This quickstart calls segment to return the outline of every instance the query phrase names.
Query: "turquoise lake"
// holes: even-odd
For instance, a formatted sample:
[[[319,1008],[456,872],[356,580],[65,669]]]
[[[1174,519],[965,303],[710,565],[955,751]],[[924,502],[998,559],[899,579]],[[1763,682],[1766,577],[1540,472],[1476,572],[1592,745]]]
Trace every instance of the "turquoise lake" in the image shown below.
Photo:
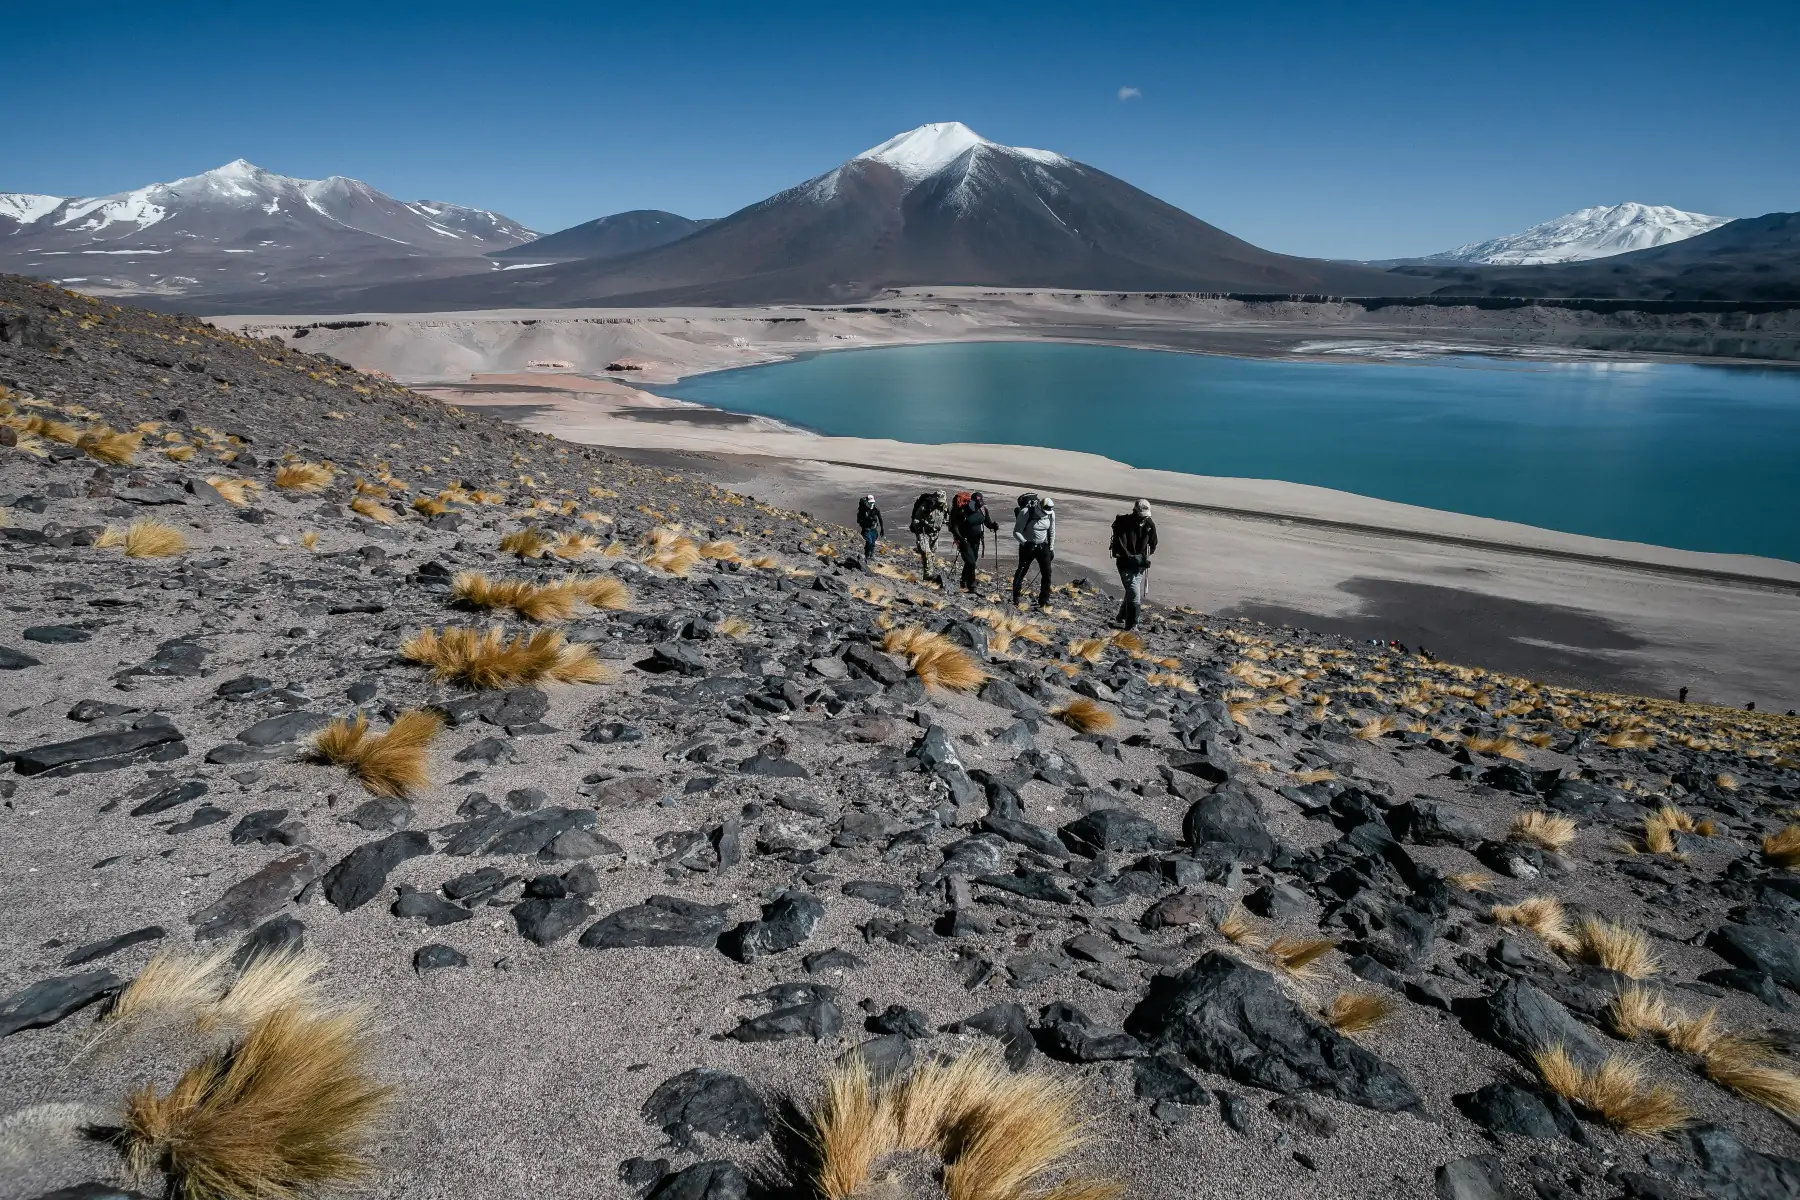
[[[1394,363],[1273,361],[1057,343],[986,342],[841,351],[696,377],[657,391],[726,410],[767,416],[823,433],[924,443],[983,442],[1037,445],[1097,453],[1132,465],[1208,475],[1271,478],[1566,531],[1698,550],[1746,553],[1800,561],[1800,370],[1586,361],[1552,363],[1460,356]]]

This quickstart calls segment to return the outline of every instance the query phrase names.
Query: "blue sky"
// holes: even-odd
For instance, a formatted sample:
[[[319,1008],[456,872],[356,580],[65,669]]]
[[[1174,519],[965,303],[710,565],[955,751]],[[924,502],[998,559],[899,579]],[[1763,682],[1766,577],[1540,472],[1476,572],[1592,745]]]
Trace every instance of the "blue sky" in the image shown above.
[[[5,4],[9,123],[0,147],[0,190],[94,195],[191,174],[241,156],[290,176],[353,175],[403,199],[432,198],[498,210],[545,231],[632,207],[717,217],[817,173],[907,127],[959,119],[997,141],[1056,150],[1112,173],[1247,240],[1282,252],[1339,257],[1398,257],[1505,233],[1585,205],[1633,200],[1735,216],[1800,207],[1800,3],[1730,3],[1151,4],[614,5],[602,3],[125,4],[88,0],[81,4]]]

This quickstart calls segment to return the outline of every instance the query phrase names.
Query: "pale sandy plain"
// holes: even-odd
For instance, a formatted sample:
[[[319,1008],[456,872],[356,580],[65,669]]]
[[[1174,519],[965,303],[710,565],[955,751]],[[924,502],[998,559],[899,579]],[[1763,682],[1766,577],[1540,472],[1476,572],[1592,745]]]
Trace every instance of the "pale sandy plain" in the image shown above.
[[[495,408],[539,431],[706,474],[763,499],[848,524],[860,493],[876,493],[900,542],[911,498],[926,486],[979,487],[1002,502],[1028,487],[1056,495],[1062,518],[1058,570],[1117,585],[1105,552],[1109,519],[1138,495],[1154,501],[1164,546],[1152,576],[1152,599],[1212,613],[1422,644],[1441,657],[1568,683],[1667,696],[1689,686],[1692,700],[1783,709],[1800,706],[1800,564],[1765,558],[1701,553],[1573,535],[1290,483],[1142,470],[1094,455],[1028,446],[932,445],[833,437],[659,397],[638,387],[825,350],[957,340],[1068,340],[1271,357],[1403,357],[1450,347],[1520,355],[1602,355],[1580,343],[1616,344],[1621,326],[1590,314],[1442,309],[1393,317],[1346,305],[1261,305],[1197,298],[931,289],[859,306],[752,309],[544,310],[215,319],[222,326],[294,339],[299,347],[382,372],[457,405]],[[1010,545],[1000,546],[999,565],[1010,573]]]

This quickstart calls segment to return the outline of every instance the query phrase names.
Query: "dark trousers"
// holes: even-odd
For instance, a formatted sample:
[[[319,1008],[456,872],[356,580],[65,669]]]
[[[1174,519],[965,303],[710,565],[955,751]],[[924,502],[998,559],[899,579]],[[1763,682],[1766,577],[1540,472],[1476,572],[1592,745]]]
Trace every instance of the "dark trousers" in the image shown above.
[[[865,547],[865,559],[874,559],[877,541],[877,529],[872,526],[862,530]]]
[[[955,542],[962,561],[962,572],[960,585],[963,590],[974,592],[977,586],[976,576],[981,547],[980,540],[971,541],[958,537]]]
[[[1117,564],[1123,589],[1124,597],[1117,620],[1127,629],[1135,629],[1139,620],[1147,573],[1147,569],[1128,564],[1126,560],[1118,559]]]
[[[1048,607],[1051,593],[1051,572],[1052,552],[1047,545],[1025,543],[1020,546],[1018,565],[1013,580],[1013,602],[1015,606],[1019,603],[1021,588],[1030,569],[1034,564],[1039,568],[1040,576],[1039,603],[1040,608]]]

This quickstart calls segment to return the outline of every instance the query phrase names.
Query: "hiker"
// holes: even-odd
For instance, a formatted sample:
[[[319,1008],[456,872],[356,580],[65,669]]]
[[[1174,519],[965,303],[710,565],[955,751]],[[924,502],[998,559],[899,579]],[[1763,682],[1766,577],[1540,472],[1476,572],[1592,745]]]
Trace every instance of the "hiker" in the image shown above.
[[[858,504],[857,522],[863,536],[865,547],[865,562],[874,561],[878,539],[885,536],[884,520],[880,509],[873,494],[866,494]]]
[[[1112,527],[1110,551],[1118,569],[1125,595],[1116,622],[1129,631],[1137,627],[1149,568],[1158,543],[1156,527],[1151,515],[1151,506],[1147,500],[1139,499],[1134,503],[1132,512],[1115,517]]]
[[[921,564],[921,574],[926,582],[941,581],[937,568],[935,556],[938,536],[942,531],[947,514],[946,494],[941,488],[932,492],[922,493],[914,503],[909,527],[914,536]]]
[[[960,585],[961,590],[973,593],[976,589],[976,571],[986,531],[998,531],[998,526],[989,513],[982,492],[959,492],[950,506],[949,528],[963,564]]]
[[[1040,572],[1039,608],[1048,608],[1051,594],[1051,567],[1054,557],[1056,519],[1053,499],[1028,492],[1019,497],[1015,510],[1014,537],[1019,546],[1019,561],[1013,580],[1013,606],[1019,607],[1021,587],[1030,568],[1035,564]]]
[[[1679,689],[1679,696],[1678,703],[1686,704],[1689,691],[1688,687],[1684,686]]]

